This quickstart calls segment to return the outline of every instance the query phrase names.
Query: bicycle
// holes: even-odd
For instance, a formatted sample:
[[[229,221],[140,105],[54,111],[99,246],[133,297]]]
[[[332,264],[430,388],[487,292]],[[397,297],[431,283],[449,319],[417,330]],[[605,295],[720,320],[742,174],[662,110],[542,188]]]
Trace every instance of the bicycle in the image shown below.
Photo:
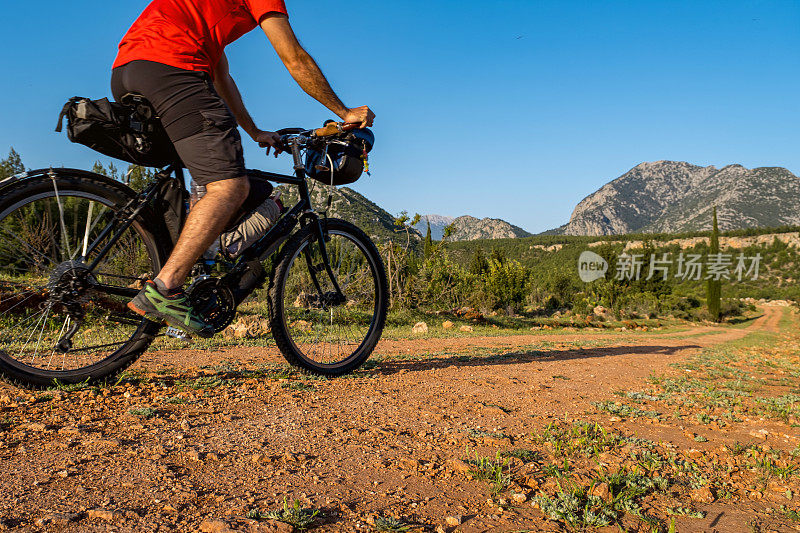
[[[176,241],[187,209],[187,194],[182,166],[178,161],[155,173],[153,181],[137,193],[125,184],[99,174],[69,168],[43,169],[26,172],[0,183],[0,373],[8,381],[35,389],[60,384],[93,383],[114,377],[131,365],[163,331],[164,325],[140,317],[127,310],[126,303],[137,294],[143,282],[158,273]],[[369,358],[380,337],[386,320],[388,292],[385,268],[376,246],[362,230],[346,221],[321,215],[312,207],[303,157],[311,147],[326,150],[343,130],[340,125],[317,130],[289,129],[279,131],[284,149],[293,155],[294,176],[248,169],[248,177],[297,187],[299,200],[255,243],[234,259],[217,255],[214,260],[199,261],[187,293],[201,316],[219,333],[232,323],[240,304],[268,281],[268,316],[271,333],[280,352],[291,365],[313,373],[334,377],[354,371]],[[166,334],[180,336],[173,329]]]

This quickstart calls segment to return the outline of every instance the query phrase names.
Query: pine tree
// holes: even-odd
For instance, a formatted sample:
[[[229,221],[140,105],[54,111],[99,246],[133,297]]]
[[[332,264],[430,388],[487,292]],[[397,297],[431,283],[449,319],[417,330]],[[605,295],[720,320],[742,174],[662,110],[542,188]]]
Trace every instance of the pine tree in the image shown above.
[[[427,224],[427,228],[426,235],[424,241],[424,258],[426,259],[430,258],[433,253],[433,244],[430,223],[426,220]]]
[[[476,248],[471,261],[470,267],[469,269],[470,273],[480,276],[486,273],[489,269],[489,265],[487,260],[481,248]]]
[[[151,169],[136,165],[129,165],[126,176],[129,186],[136,191],[140,191],[155,177],[155,172]]]
[[[92,172],[109,177],[115,180],[120,180],[119,171],[116,167],[113,162],[109,162],[107,169],[100,161],[96,161],[93,166]]]
[[[719,323],[721,314],[721,280],[708,279],[707,284],[707,305],[710,319]],[[713,210],[713,227],[711,236],[709,253],[712,255],[719,254],[720,250],[719,245],[719,235],[716,206]]]
[[[12,147],[7,158],[0,161],[0,180],[2,180],[25,171],[25,167],[19,154]]]

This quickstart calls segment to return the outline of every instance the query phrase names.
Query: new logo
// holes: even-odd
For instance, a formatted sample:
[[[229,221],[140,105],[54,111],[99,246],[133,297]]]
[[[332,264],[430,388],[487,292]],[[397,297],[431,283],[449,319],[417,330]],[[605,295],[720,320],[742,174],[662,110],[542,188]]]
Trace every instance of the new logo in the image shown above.
[[[584,282],[589,283],[599,279],[604,278],[608,270],[608,263],[602,256],[590,251],[583,251],[578,260],[578,270],[580,279]]]

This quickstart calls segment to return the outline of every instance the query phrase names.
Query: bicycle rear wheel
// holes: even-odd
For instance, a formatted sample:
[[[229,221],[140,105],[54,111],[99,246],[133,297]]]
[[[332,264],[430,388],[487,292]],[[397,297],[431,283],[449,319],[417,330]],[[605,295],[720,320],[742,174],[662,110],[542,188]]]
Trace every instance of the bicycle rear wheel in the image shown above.
[[[117,231],[103,231],[118,223],[115,214],[135,195],[130,189],[103,177],[77,171],[58,170],[54,175],[25,179],[0,191],[0,371],[6,379],[28,387],[48,387],[55,383],[72,384],[106,378],[127,367],[146,349],[160,327],[128,311],[126,304],[143,278],[159,271],[163,254],[145,216],[136,219],[104,256],[99,258],[98,253]],[[97,239],[101,244],[87,253]]]
[[[296,233],[284,247],[270,290],[270,322],[277,346],[290,364],[320,375],[341,375],[355,370],[371,355],[382,333],[386,318],[388,289],[383,263],[376,247],[365,233],[350,223],[335,219],[322,220],[326,240],[325,245],[333,274],[344,295],[344,300],[338,297],[330,277],[324,268],[318,239],[313,226],[308,226]]]

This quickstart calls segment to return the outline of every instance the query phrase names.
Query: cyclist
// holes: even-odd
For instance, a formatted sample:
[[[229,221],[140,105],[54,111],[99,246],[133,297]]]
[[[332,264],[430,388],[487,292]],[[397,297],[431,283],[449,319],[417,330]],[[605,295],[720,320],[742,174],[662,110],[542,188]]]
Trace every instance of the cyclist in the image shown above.
[[[230,74],[224,47],[259,25],[289,72],[302,89],[346,122],[359,124],[362,128],[371,126],[375,115],[367,106],[348,108],[340,100],[313,59],[299,43],[292,29],[283,0],[153,0],[134,23],[119,45],[119,52],[113,67],[111,86],[115,98],[119,100],[127,93],[140,93],[153,105],[184,164],[197,184],[205,186],[206,194],[191,210],[176,246],[163,268],[127,306],[136,313],[201,336],[210,336],[214,331],[198,317],[181,288],[198,258],[224,230],[249,193],[238,124],[261,146],[279,153],[279,135],[259,129],[246,109],[236,84]]]

